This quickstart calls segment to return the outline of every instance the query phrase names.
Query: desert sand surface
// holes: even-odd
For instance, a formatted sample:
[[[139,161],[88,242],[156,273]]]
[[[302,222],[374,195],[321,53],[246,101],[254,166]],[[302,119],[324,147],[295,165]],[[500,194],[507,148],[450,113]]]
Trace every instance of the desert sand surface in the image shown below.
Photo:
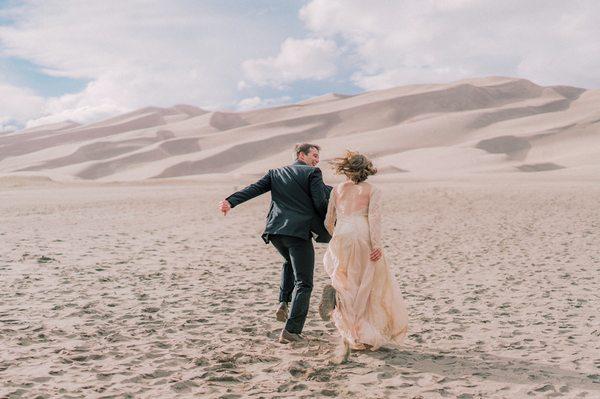
[[[274,319],[281,263],[273,248],[260,240],[269,199],[268,194],[235,209],[226,218],[216,212],[216,203],[243,183],[172,180],[113,184],[56,182],[41,178],[32,180],[13,176],[0,178],[0,397],[139,398],[199,397],[204,398],[283,398],[294,397],[401,398],[600,398],[599,231],[600,187],[595,179],[565,177],[558,171],[489,175],[461,179],[413,180],[407,172],[393,182],[387,174],[373,180],[383,188],[385,251],[409,307],[410,331],[404,346],[372,352],[354,352],[348,364],[335,366],[328,363],[336,338],[334,325],[320,320],[316,311],[320,292],[327,279],[321,263],[325,247],[318,244],[314,294],[305,331],[309,343],[286,345],[276,342],[282,325]],[[62,156],[42,149],[49,158]]]
[[[237,178],[260,173],[290,161],[290,150],[296,142],[316,142],[324,147],[321,153],[323,161],[337,156],[346,149],[358,149],[369,154],[384,174],[395,175],[407,173],[415,178],[440,173],[531,173],[553,170],[585,175],[600,174],[600,91],[564,86],[541,86],[528,80],[508,77],[483,77],[442,84],[425,84],[404,86],[352,95],[330,94],[283,106],[240,112],[221,110],[208,111],[189,105],[177,105],[170,108],[148,107],[83,126],[69,121],[0,135],[0,175],[44,175],[58,181],[91,180],[104,182],[214,175],[225,175]]]

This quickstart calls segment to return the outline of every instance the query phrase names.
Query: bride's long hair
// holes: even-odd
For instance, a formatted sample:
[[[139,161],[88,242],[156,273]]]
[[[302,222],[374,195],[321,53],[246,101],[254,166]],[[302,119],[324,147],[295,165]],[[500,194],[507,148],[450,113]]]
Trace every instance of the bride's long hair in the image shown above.
[[[356,184],[366,180],[368,176],[376,174],[377,170],[373,165],[372,161],[366,156],[354,151],[347,150],[345,155],[342,157],[335,158],[329,162],[332,166],[336,174],[343,174]]]

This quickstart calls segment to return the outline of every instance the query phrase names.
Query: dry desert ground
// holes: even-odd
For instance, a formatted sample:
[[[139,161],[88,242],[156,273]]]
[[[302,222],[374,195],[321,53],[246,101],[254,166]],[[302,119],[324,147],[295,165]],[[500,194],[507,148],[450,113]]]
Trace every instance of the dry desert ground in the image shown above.
[[[274,319],[281,261],[273,248],[260,240],[269,198],[268,194],[233,210],[226,218],[216,212],[217,202],[243,183],[183,180],[131,183],[64,183],[7,176],[0,181],[0,397],[134,398],[243,398],[334,397],[357,398],[595,398],[600,397],[599,234],[600,185],[592,179],[565,178],[548,171],[550,178],[540,179],[540,174],[498,175],[464,179],[373,179],[383,188],[385,252],[410,310],[410,332],[404,346],[372,352],[354,352],[348,364],[336,366],[328,363],[337,337],[333,324],[319,320],[316,310],[320,292],[327,280],[322,265],[323,244],[317,246],[316,282],[305,332],[309,343],[286,345],[276,342],[282,325]]]

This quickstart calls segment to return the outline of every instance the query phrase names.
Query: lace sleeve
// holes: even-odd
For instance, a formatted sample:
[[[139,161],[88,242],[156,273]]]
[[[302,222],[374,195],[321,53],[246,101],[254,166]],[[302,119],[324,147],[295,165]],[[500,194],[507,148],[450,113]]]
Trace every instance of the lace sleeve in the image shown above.
[[[373,187],[371,192],[369,205],[368,212],[368,216],[370,235],[371,245],[372,249],[377,248],[382,248],[382,237],[381,228],[382,218],[381,211],[382,205],[381,192],[377,187]]]
[[[334,227],[336,220],[335,193],[336,189],[335,186],[331,191],[325,221],[324,223],[326,228],[330,235],[334,235],[333,234]]]

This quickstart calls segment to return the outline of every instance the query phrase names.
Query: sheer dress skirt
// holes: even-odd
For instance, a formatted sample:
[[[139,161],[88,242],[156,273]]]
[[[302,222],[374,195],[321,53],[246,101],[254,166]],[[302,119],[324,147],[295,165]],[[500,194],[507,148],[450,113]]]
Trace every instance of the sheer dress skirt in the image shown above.
[[[336,306],[332,314],[332,318],[339,332],[350,344],[353,349],[365,349],[368,344],[372,351],[385,344],[401,345],[405,338],[408,328],[408,318],[406,306],[394,277],[391,272],[384,255],[376,262],[370,261],[371,241],[368,214],[360,212],[352,215],[337,215],[334,233],[324,257],[324,267],[336,292]]]

